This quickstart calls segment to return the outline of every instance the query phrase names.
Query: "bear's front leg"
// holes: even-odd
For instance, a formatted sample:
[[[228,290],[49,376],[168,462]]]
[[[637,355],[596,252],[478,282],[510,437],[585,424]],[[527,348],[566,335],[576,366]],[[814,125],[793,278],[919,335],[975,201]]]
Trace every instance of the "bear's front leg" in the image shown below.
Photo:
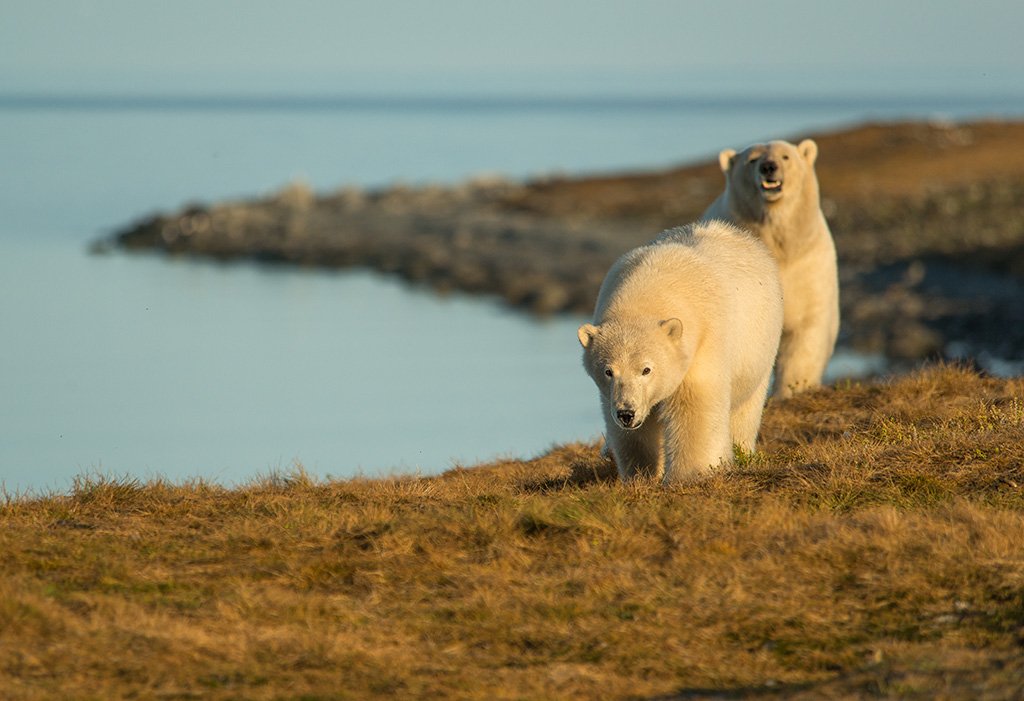
[[[771,373],[767,371],[752,393],[733,407],[731,412],[730,427],[731,440],[734,445],[738,446],[746,453],[754,453],[756,440],[759,431],[768,388],[771,377]]]
[[[796,331],[785,330],[781,339],[775,367],[775,382],[774,395],[787,399],[797,393],[820,386],[827,364],[831,356],[833,343],[824,322],[819,322],[809,328]]]
[[[733,457],[733,450],[730,432],[730,401],[728,387],[713,386],[703,391],[688,391],[682,401],[675,401],[664,417],[664,448],[665,454],[664,481],[666,485],[692,482],[711,473],[722,465],[730,463]]]
[[[774,394],[785,399],[805,390],[820,386],[826,367],[833,353],[839,325],[839,310],[834,266],[830,274],[821,269],[820,254],[804,256],[798,263],[790,264],[783,274],[785,320],[776,360]]]
[[[632,482],[636,477],[660,479],[664,473],[664,467],[662,447],[662,430],[658,416],[651,415],[639,428],[632,430],[622,429],[613,419],[606,419],[606,441],[613,457],[621,480],[625,482]]]

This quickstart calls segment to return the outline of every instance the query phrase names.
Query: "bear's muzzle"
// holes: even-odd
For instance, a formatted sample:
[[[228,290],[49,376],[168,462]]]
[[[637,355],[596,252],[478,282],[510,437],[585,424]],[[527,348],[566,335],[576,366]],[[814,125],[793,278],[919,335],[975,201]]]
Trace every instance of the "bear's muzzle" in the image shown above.
[[[759,185],[762,196],[766,201],[773,201],[781,197],[783,186],[783,178],[778,163],[773,159],[769,158],[760,162],[758,166]]]
[[[629,430],[633,430],[640,427],[642,420],[637,421],[635,412],[631,409],[617,409],[615,416],[617,423],[623,428]]]

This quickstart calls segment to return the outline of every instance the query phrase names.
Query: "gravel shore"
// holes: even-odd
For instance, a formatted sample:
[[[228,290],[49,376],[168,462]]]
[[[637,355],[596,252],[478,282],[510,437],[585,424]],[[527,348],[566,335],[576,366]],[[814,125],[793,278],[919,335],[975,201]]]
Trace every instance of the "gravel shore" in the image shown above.
[[[662,171],[515,182],[496,177],[480,178],[451,186],[396,186],[374,190],[348,188],[321,194],[295,183],[266,199],[195,205],[135,222],[96,247],[162,251],[171,254],[335,268],[362,267],[393,274],[436,289],[496,295],[509,304],[540,315],[566,312],[589,314],[605,271],[620,253],[652,238],[663,229],[695,220],[724,186],[716,161],[707,161]],[[839,258],[842,313],[840,345],[860,352],[884,354],[897,369],[928,359],[970,359],[992,372],[1021,372],[1024,344],[1024,122],[924,123],[866,124],[835,133],[787,135],[789,141],[812,136],[819,144],[818,172],[825,211],[836,241]]]

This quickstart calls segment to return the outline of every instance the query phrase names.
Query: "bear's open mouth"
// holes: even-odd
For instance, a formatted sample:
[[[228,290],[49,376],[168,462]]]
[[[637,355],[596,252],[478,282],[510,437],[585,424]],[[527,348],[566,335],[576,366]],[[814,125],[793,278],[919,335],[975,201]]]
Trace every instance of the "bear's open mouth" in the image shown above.
[[[760,188],[765,199],[776,199],[782,195],[783,187],[783,180],[778,180],[762,179],[760,182]]]

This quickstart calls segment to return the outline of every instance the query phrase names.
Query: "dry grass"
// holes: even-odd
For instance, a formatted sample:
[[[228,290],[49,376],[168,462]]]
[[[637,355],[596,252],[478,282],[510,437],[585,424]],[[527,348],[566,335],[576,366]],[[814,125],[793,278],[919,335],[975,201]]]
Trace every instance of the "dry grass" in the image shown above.
[[[763,452],[704,484],[679,489],[618,485],[594,445],[562,446],[535,460],[453,470],[437,478],[318,482],[299,471],[230,491],[202,482],[181,485],[83,477],[69,496],[8,497],[0,508],[0,697],[6,699],[657,698],[1021,698],[1024,688],[1024,381],[985,379],[960,369],[939,367],[887,384],[846,385],[770,405],[766,413]]]

